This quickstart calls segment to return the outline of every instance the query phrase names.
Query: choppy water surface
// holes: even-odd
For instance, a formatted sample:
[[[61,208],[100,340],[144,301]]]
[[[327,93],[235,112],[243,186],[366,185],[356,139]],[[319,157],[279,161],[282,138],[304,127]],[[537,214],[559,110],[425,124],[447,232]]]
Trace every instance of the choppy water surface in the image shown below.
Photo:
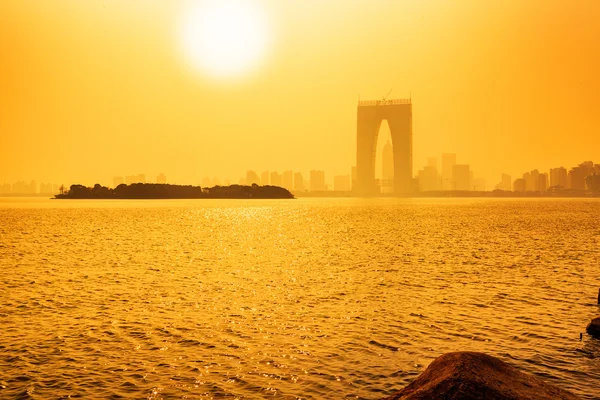
[[[231,396],[242,398],[380,398],[408,384],[440,353],[461,350],[485,351],[586,398],[600,397],[600,342],[584,334],[582,343],[578,338],[590,318],[600,313],[595,301],[600,283],[600,200],[475,200],[309,199],[274,201],[64,201],[0,199],[0,398],[52,398],[63,397],[204,398]]]

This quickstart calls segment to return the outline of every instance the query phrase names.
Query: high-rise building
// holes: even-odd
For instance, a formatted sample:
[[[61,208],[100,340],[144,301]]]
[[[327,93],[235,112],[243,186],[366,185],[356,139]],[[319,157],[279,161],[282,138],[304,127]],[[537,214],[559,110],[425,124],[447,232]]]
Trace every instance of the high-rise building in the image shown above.
[[[125,183],[124,182],[124,180],[122,176],[116,176],[114,177],[113,178],[113,188],[115,188],[121,184]]]
[[[165,175],[164,173],[160,173],[157,177],[156,179],[156,183],[159,184],[166,184],[167,180]]]
[[[248,170],[246,173],[246,185],[252,185],[257,184],[257,186],[260,182],[260,179],[255,171],[251,170]]]
[[[542,193],[547,191],[548,187],[548,174],[546,173],[540,173],[538,176],[538,191],[542,192]]]
[[[512,183],[511,176],[503,173],[501,177],[501,182],[497,185],[495,189],[506,191],[512,191]]]
[[[513,187],[513,191],[516,192],[524,193],[526,190],[526,182],[524,178],[519,178],[514,181]]]
[[[377,137],[382,121],[386,120],[390,129],[390,134],[394,145],[393,149],[394,155],[394,180],[393,187],[395,192],[399,194],[409,194],[413,191],[412,132],[412,99],[388,99],[381,101],[359,101],[357,109],[357,139],[356,144],[357,156],[356,161],[357,171],[356,192],[362,195],[370,195],[377,194],[379,190],[375,174],[376,168],[373,157],[376,152],[377,144]]]
[[[334,176],[334,191],[350,191],[351,189],[351,179],[350,175],[337,175],[339,176]]]
[[[379,184],[381,193],[392,193],[394,190],[394,168],[393,151],[393,147],[389,139],[384,146],[382,152],[381,163],[382,161],[381,178]]]
[[[582,190],[586,190],[586,185],[585,180],[587,176],[592,175],[594,170],[594,166],[591,161],[587,161],[580,164],[578,166],[571,169],[568,174],[568,185],[569,189]]]
[[[138,174],[137,182],[140,183],[141,183],[145,184],[146,182],[145,174]]]
[[[207,188],[212,186],[212,181],[210,177],[207,176],[202,179],[202,185],[200,186]]]
[[[554,168],[550,170],[550,181],[549,185],[553,188],[566,189],[567,187],[567,178],[568,174],[566,168],[562,167],[557,167],[559,168]]]
[[[539,172],[536,168],[528,173],[524,174],[523,177],[525,179],[526,183],[526,191],[535,192],[539,191]]]
[[[269,175],[269,171],[263,171],[261,174],[261,185],[265,186],[270,184]]]
[[[42,183],[40,185],[39,193],[42,194],[54,194],[53,191],[53,185],[50,183],[46,184]]]
[[[294,174],[294,190],[298,192],[301,192],[305,190],[305,188],[303,176],[300,172],[298,172]]]
[[[383,180],[393,180],[394,174],[393,150],[393,147],[389,139],[384,146],[382,152],[382,174],[381,176]]]
[[[12,188],[11,193],[16,194],[29,194],[29,190],[30,190],[29,186],[23,181],[18,181],[12,185]]]
[[[282,175],[275,171],[272,171],[270,175],[270,183],[272,186],[276,186],[281,187],[282,185]]]
[[[452,169],[452,176],[453,190],[467,191],[471,189],[471,175],[470,166],[466,164],[463,165],[455,164]]]
[[[222,185],[221,184],[221,182],[219,178],[217,177],[213,177],[212,180],[212,185],[213,187],[218,186]]]
[[[454,190],[455,188],[454,180],[453,175],[453,169],[456,164],[456,154],[442,154],[442,186],[443,190]]]
[[[324,171],[320,170],[311,170],[310,173],[310,191],[323,191],[327,190],[325,183],[325,175]]]
[[[290,190],[294,189],[293,188],[293,171],[289,170],[288,171],[284,171],[282,177],[282,185],[285,189]]]
[[[430,165],[426,165],[422,170],[418,171],[417,178],[419,183],[418,184],[419,191],[424,192],[441,190],[441,183],[439,174],[436,167]]]

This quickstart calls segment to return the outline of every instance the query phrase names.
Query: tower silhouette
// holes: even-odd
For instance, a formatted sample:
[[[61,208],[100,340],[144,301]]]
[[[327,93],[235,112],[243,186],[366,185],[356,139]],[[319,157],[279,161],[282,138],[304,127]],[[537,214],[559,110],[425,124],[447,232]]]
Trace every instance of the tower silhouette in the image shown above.
[[[378,194],[379,190],[375,178],[375,164],[377,141],[382,120],[387,120],[389,126],[392,139],[394,167],[394,193],[402,195],[412,193],[412,103],[410,99],[385,100],[375,101],[359,101],[357,109],[357,160],[356,164],[357,178],[357,194],[369,196]]]

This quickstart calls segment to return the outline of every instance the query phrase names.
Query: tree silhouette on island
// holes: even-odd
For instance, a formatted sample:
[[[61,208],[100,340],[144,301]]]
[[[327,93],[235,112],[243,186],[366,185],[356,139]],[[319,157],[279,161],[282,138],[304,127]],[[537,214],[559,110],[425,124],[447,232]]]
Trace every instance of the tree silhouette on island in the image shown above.
[[[78,184],[71,185],[69,190],[63,193],[55,195],[54,199],[199,199],[204,198],[211,199],[291,199],[295,197],[286,189],[276,186],[261,186],[254,184],[250,186],[239,185],[219,186],[208,188],[203,188],[199,186],[162,184],[154,184],[136,183],[131,185],[121,184],[113,189],[96,184],[92,187],[88,187]]]

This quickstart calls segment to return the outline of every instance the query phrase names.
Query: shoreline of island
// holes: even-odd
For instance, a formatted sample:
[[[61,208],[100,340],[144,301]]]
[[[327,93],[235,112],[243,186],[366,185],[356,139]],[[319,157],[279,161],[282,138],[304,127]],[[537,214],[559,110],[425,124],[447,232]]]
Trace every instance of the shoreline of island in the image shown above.
[[[88,187],[78,184],[71,185],[69,189],[55,195],[52,199],[114,199],[118,200],[129,199],[295,199],[294,195],[286,189],[277,186],[241,185],[217,186],[209,188],[199,186],[144,183],[135,183],[130,185],[122,184],[113,189],[96,184],[92,187]]]
[[[568,190],[537,192],[518,192],[497,190],[491,191],[437,191],[419,192],[403,195],[391,193],[384,193],[374,196],[360,196],[352,191],[342,191],[294,192],[278,186],[268,185],[236,185],[206,187],[186,185],[143,183],[135,183],[130,185],[122,184],[113,189],[96,184],[92,187],[87,187],[79,184],[71,185],[69,189],[61,188],[61,193],[54,195],[51,199],[192,199],[287,199],[320,197],[329,198],[362,198],[366,197],[430,199],[441,198],[465,198],[560,199],[589,199],[600,198],[600,193],[591,191],[577,190]],[[40,194],[35,197],[48,196]]]

